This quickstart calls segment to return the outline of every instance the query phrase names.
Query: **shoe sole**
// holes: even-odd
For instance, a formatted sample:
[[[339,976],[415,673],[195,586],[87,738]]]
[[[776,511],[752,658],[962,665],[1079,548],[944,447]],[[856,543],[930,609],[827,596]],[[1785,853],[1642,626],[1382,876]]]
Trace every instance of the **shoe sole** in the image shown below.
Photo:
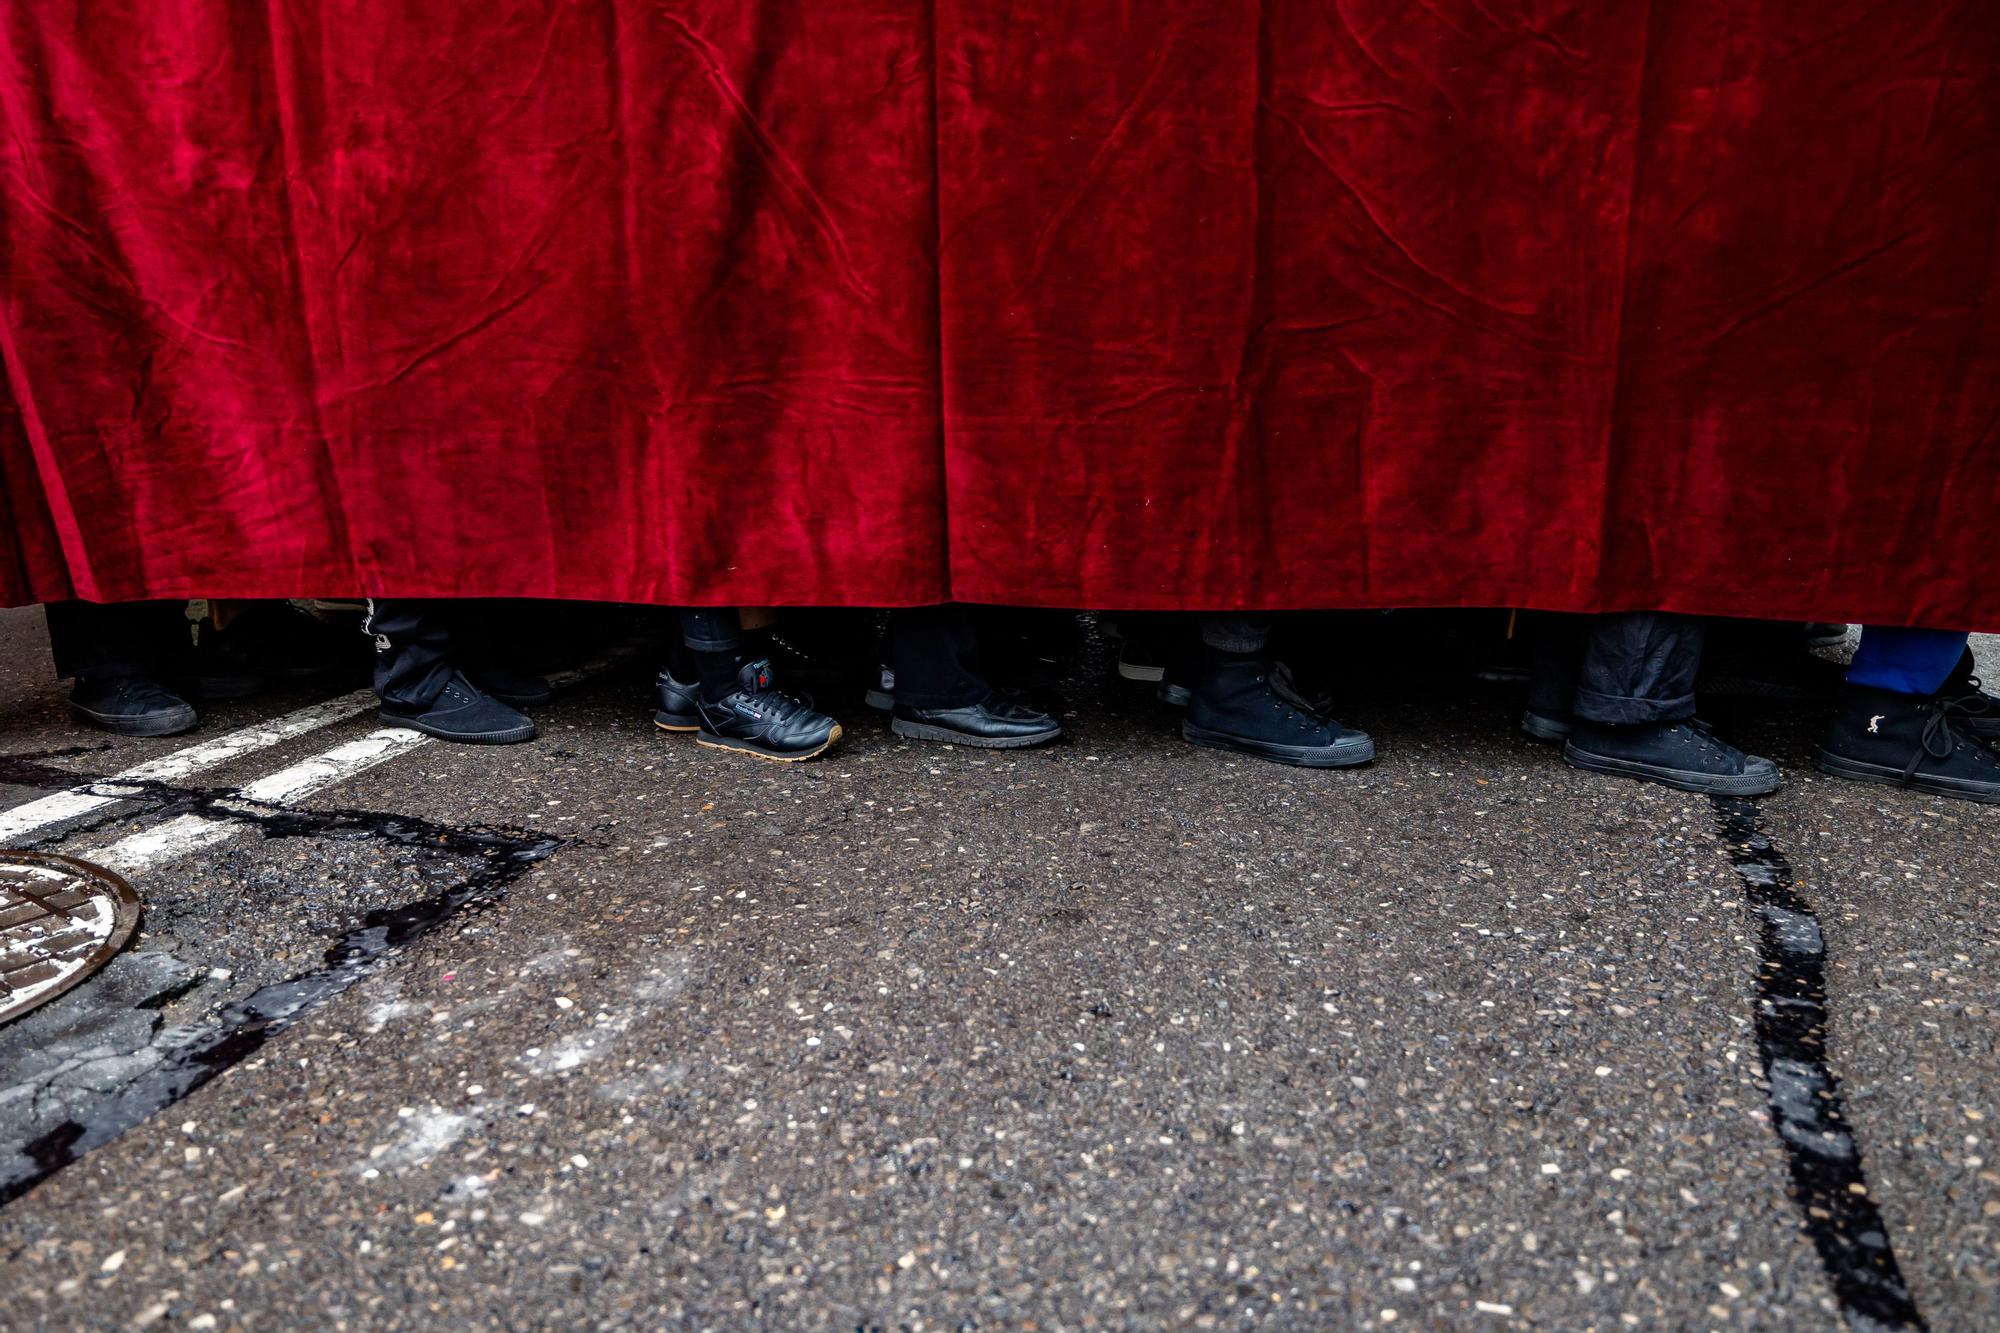
[[[991,738],[975,736],[944,727],[913,722],[898,718],[891,721],[891,732],[908,739],[931,741],[982,749],[1006,749],[1027,748],[1051,742],[1062,736],[1062,729],[1059,725],[1046,731],[1020,736]]]
[[[1370,762],[1377,756],[1372,739],[1364,736],[1351,737],[1327,747],[1292,746],[1248,740],[1183,722],[1182,731],[1184,739],[1197,746],[1246,754],[1276,762],[1308,768],[1342,768],[1360,766]]]
[[[190,708],[185,714],[173,713],[156,715],[144,720],[136,720],[97,713],[72,703],[72,712],[99,727],[117,734],[134,737],[156,737],[176,735],[193,729],[199,725],[199,715]]]
[[[671,733],[692,733],[700,730],[700,720],[686,721],[681,720],[682,715],[672,715],[657,711],[653,722],[659,730]]]
[[[1520,729],[1529,736],[1539,740],[1554,742],[1565,742],[1571,733],[1572,725],[1527,711],[1521,716]]]
[[[825,741],[812,750],[787,754],[781,754],[758,748],[747,742],[726,739],[701,730],[696,736],[696,743],[705,748],[740,754],[770,762],[795,763],[811,759],[823,753],[842,737],[842,728],[836,723]]]
[[[531,723],[526,726],[481,733],[459,733],[410,719],[379,713],[380,719],[385,726],[413,730],[445,741],[473,745],[502,745],[520,743],[535,739],[538,734],[537,728]]]
[[[1124,679],[1137,682],[1157,683],[1164,679],[1165,665],[1129,664],[1120,660],[1117,666],[1117,674]]]
[[[1160,703],[1171,708],[1186,709],[1192,702],[1192,690],[1186,686],[1168,683],[1163,680],[1156,692],[1156,697]]]
[[[878,688],[869,688],[864,695],[865,706],[875,711],[892,712],[896,704],[893,695]]]
[[[1816,755],[1816,767],[1821,771],[1840,778],[1989,804],[2000,804],[2000,789],[1962,785],[1949,778],[1921,773],[1906,781],[1902,770],[1843,757],[1821,748]]]
[[[1750,775],[1702,774],[1642,762],[1591,754],[1577,749],[1573,743],[1566,743],[1563,756],[1566,762],[1579,770],[1638,779],[1697,794],[1747,796],[1771,795],[1782,787],[1782,776],[1762,777]]]

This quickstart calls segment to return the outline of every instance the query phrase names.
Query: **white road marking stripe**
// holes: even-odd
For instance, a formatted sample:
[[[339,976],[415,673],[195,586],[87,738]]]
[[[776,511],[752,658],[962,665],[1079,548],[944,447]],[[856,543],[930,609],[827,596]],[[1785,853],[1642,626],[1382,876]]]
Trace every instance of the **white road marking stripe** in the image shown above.
[[[248,812],[288,805],[431,741],[428,735],[405,729],[382,729],[280,770],[242,788],[239,797],[217,803],[223,809],[238,807]],[[156,827],[129,836],[96,853],[85,853],[86,857],[129,877],[227,839],[243,826],[233,821],[190,814],[179,816]]]
[[[109,777],[0,813],[0,843],[140,793],[119,781],[165,781],[191,774],[362,712],[377,703],[371,691],[359,691],[156,759]],[[240,801],[245,812],[287,805],[426,743],[433,738],[408,729],[386,728],[293,765],[243,787],[236,797],[216,803],[225,811]],[[114,870],[131,875],[225,840],[242,826],[232,820],[185,814],[87,855]],[[562,689],[583,682],[637,654],[641,646],[630,643],[605,656],[549,677],[552,684]]]
[[[41,798],[0,813],[0,845],[141,793],[119,785],[120,781],[157,782],[171,781],[221,766],[245,754],[264,749],[359,714],[375,704],[373,693],[364,689],[155,758],[118,774]]]

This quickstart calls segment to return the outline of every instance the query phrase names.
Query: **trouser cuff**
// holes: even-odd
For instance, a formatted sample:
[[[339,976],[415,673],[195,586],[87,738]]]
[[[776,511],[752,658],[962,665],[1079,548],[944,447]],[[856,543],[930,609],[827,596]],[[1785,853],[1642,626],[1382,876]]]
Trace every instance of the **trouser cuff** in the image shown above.
[[[1653,698],[1615,695],[1579,688],[1575,696],[1575,712],[1578,717],[1591,722],[1613,725],[1668,723],[1689,719],[1695,715],[1695,697],[1692,693],[1672,698]]]

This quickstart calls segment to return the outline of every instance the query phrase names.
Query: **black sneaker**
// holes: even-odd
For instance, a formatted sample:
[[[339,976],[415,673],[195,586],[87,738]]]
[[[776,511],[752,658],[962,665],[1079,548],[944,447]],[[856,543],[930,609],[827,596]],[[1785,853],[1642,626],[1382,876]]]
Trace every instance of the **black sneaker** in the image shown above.
[[[439,695],[427,706],[420,707],[382,703],[378,714],[385,724],[412,729],[452,742],[497,745],[524,742],[537,736],[535,724],[516,709],[480,691],[463,674],[454,672]]]
[[[1823,737],[1815,762],[1823,772],[1851,780],[1906,787],[1931,794],[1988,803],[2000,803],[2000,752],[1959,726],[1964,719],[1954,700],[1943,696],[1927,698],[1850,685]]]
[[[1941,695],[1953,705],[1953,726],[1990,743],[2000,742],[2000,698],[1985,692],[1980,678],[1974,674],[1975,661],[1968,647],[1941,690]]]
[[[1167,653],[1162,676],[1156,689],[1156,697],[1162,704],[1175,709],[1186,709],[1192,701],[1194,683],[1199,680],[1205,660],[1206,654],[1198,634],[1191,631],[1174,636]],[[1289,679],[1289,668],[1279,664],[1273,669],[1287,672]],[[1314,711],[1326,712],[1326,708],[1321,707]]]
[[[838,722],[772,687],[768,658],[746,664],[739,673],[738,688],[719,702],[697,701],[701,725],[696,742],[704,747],[737,751],[768,760],[794,762],[809,759],[827,750],[843,733]]]
[[[1640,779],[1691,792],[1741,796],[1762,796],[1778,790],[1782,780],[1776,765],[1769,759],[1751,756],[1717,738],[1705,723],[1692,719],[1680,722],[1627,725],[1607,725],[1576,719],[1564,750],[1565,761],[1579,769]]]
[[[895,734],[911,739],[940,741],[972,747],[1002,749],[1023,748],[1047,743],[1060,737],[1063,729],[1054,718],[1013,697],[995,691],[979,704],[953,709],[919,709],[897,704],[890,728]]]
[[[895,674],[887,664],[880,664],[877,669],[876,684],[867,689],[864,696],[864,703],[868,708],[883,712],[892,712],[895,708]]]
[[[1126,680],[1150,683],[1160,682],[1166,675],[1170,652],[1164,637],[1150,622],[1124,626],[1116,665],[1117,675]]]
[[[1551,742],[1564,742],[1570,735],[1574,726],[1573,716],[1566,712],[1559,713],[1531,708],[1525,710],[1520,720],[1520,729],[1533,738]]]
[[[168,736],[187,731],[198,725],[198,715],[192,706],[157,682],[146,678],[130,677],[78,678],[73,688],[70,703],[75,712],[93,724],[119,734],[138,737]]]
[[[1315,711],[1311,703],[1298,695],[1282,667],[1270,668],[1256,659],[1227,658],[1213,661],[1194,689],[1182,728],[1184,738],[1195,745],[1245,753],[1278,762],[1308,767],[1348,767],[1364,764],[1376,757],[1373,739]]]
[[[659,703],[654,719],[656,727],[665,731],[681,733],[700,731],[702,719],[699,710],[699,683],[683,683],[673,677],[670,670],[663,669],[659,673],[656,681]]]
[[[1850,627],[1844,623],[1822,622],[1804,622],[1801,627],[1802,640],[1809,649],[1841,646],[1845,643]]]
[[[490,697],[518,709],[546,705],[554,700],[554,691],[547,679],[491,665],[467,669],[465,674],[474,687]]]

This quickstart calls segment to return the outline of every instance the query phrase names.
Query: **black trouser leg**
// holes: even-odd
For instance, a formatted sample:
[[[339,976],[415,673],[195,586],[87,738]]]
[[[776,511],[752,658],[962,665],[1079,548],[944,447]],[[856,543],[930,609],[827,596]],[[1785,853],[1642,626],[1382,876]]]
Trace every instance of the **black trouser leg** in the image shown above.
[[[374,687],[379,699],[388,704],[419,709],[428,707],[443,690],[453,672],[447,603],[410,599],[371,599],[362,630],[373,637],[375,646]]]
[[[1646,612],[1596,616],[1589,628],[1575,700],[1575,715],[1589,721],[1606,724],[1668,723],[1687,719],[1695,713],[1695,680],[1701,660],[1704,627],[1699,619],[1682,615]]]
[[[45,608],[56,674],[60,677],[103,678],[126,676],[156,677],[167,658],[186,641],[188,630],[183,601],[160,601],[99,604],[81,601],[50,602]]]
[[[1539,716],[1558,719],[1568,717],[1574,709],[1581,667],[1591,627],[1591,617],[1570,614],[1534,612],[1523,616],[1520,627],[1530,636],[1533,659],[1527,710]]]
[[[703,699],[710,703],[718,703],[737,688],[737,677],[743,663],[745,636],[737,610],[733,607],[688,609],[681,612],[682,642],[693,658]]]
[[[1267,616],[1205,615],[1200,620],[1201,639],[1205,647],[1218,652],[1234,656],[1262,655],[1267,649],[1274,620]]]
[[[897,705],[926,710],[966,708],[980,703],[993,691],[980,665],[975,629],[968,608],[956,604],[893,610],[889,617],[890,665],[895,677],[895,698]]]

